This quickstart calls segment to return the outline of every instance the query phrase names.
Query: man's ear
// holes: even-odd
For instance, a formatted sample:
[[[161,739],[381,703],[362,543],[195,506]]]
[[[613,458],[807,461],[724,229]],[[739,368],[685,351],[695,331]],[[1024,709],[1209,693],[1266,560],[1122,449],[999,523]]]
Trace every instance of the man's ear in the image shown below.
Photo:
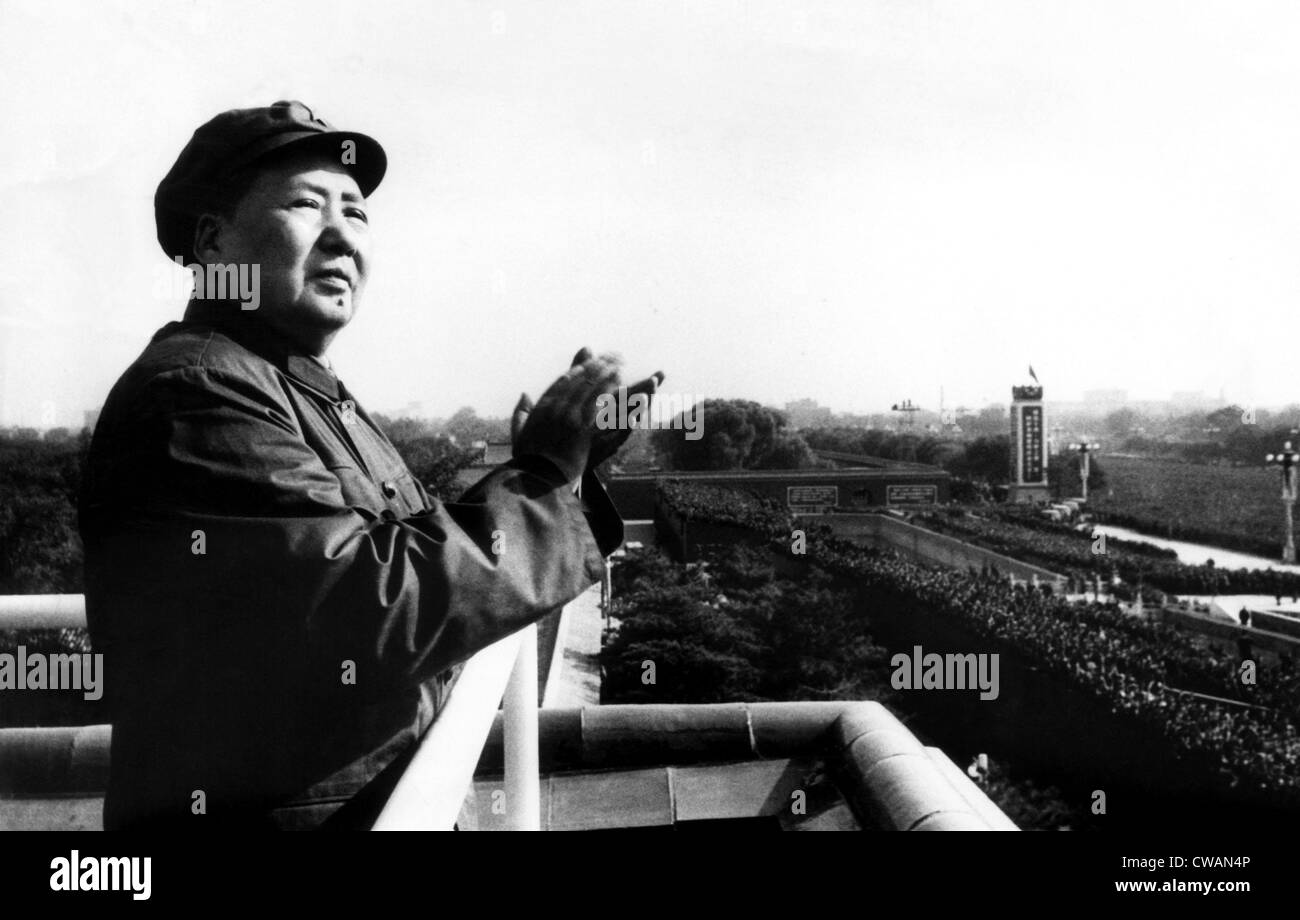
[[[199,262],[206,264],[216,264],[222,262],[222,235],[226,225],[225,220],[218,214],[208,212],[202,214],[196,222],[192,250]]]

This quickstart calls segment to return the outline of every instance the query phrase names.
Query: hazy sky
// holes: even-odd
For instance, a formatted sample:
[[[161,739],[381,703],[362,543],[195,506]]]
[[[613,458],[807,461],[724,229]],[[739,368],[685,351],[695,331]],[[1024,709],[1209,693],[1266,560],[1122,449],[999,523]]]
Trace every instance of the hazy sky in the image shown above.
[[[390,172],[370,202],[377,252],[361,313],[332,352],[341,376],[372,410],[420,402],[434,415],[468,405],[503,416],[523,388],[537,393],[582,345],[622,352],[633,375],[664,368],[670,391],[780,403],[808,395],[840,411],[875,411],[906,397],[933,409],[942,383],[950,406],[1004,399],[1032,361],[1051,398],[1072,399],[1088,388],[1122,388],[1139,398],[1197,389],[1260,405],[1300,400],[1290,335],[1300,292],[1300,6],[1294,3],[855,0],[847,3],[639,2],[331,3],[327,2],[0,2],[0,424],[78,424],[159,326],[180,314],[184,300],[165,291],[171,270],[154,239],[152,192],[196,126],[221,110],[297,97],[340,126],[374,134],[389,151]]]

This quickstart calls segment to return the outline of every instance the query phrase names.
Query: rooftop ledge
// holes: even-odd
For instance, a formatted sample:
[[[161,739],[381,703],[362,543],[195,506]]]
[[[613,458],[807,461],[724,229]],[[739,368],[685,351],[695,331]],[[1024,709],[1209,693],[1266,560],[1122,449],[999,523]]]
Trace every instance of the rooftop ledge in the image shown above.
[[[925,746],[878,702],[768,702],[695,705],[594,705],[536,709],[538,681],[536,632],[529,628],[506,638],[472,657],[377,821],[376,828],[438,828],[486,826],[596,827],[637,826],[636,804],[652,803],[640,824],[674,824],[706,817],[789,817],[791,794],[809,785],[808,777],[825,775],[830,781],[816,783],[822,802],[834,801],[835,820],[802,822],[800,829],[828,826],[897,830],[1016,830],[1015,826],[940,749]],[[111,726],[0,729],[0,828],[98,828],[109,771]],[[84,600],[80,595],[0,596],[0,629],[59,628],[84,625]],[[495,775],[513,775],[513,796],[525,805],[506,822],[498,821],[476,793],[502,791]],[[516,748],[507,760],[502,699],[512,715]],[[627,812],[616,801],[619,791],[629,792]],[[565,642],[556,635],[556,655],[562,658]]]
[[[568,771],[634,772],[649,769],[786,760],[821,764],[861,827],[894,830],[1016,830],[1015,825],[938,749],[925,746],[883,706],[874,702],[776,702],[702,705],[620,705],[539,711],[539,749],[544,784],[560,782]],[[102,795],[107,780],[110,727],[0,729],[0,797]],[[502,716],[497,713],[478,764],[474,786],[482,793],[502,769],[503,739]],[[788,810],[792,771],[779,769],[766,774],[770,788],[754,817]],[[671,802],[672,818],[682,819],[689,808],[700,811],[699,803]],[[556,806],[544,797],[543,812]],[[560,826],[558,816],[542,826]],[[741,771],[752,782],[762,777]]]

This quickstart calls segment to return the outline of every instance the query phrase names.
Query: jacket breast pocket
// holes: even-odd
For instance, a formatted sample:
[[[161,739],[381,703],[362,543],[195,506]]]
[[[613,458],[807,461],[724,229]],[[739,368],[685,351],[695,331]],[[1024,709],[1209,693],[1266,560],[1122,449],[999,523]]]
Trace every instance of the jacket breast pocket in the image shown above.
[[[421,513],[426,510],[424,493],[410,472],[402,470],[395,476],[394,483],[397,493],[393,500],[401,503],[399,507],[404,516],[409,516]]]
[[[377,485],[362,471],[355,466],[331,466],[329,471],[337,477],[345,503],[349,506],[364,509],[375,515],[381,515],[388,507]]]

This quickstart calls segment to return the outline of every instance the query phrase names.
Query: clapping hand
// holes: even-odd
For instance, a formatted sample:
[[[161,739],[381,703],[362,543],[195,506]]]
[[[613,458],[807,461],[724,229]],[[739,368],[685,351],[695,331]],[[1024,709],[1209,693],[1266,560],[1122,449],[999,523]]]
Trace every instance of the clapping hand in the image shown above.
[[[535,453],[551,460],[562,472],[571,485],[577,485],[585,470],[594,468],[616,453],[630,435],[631,428],[596,429],[597,400],[603,395],[619,398],[621,361],[613,354],[594,357],[585,346],[576,354],[569,370],[552,384],[535,405],[526,393],[522,394],[512,416],[511,431],[514,457]],[[652,397],[664,375],[659,372],[626,389],[624,398],[638,392]]]

